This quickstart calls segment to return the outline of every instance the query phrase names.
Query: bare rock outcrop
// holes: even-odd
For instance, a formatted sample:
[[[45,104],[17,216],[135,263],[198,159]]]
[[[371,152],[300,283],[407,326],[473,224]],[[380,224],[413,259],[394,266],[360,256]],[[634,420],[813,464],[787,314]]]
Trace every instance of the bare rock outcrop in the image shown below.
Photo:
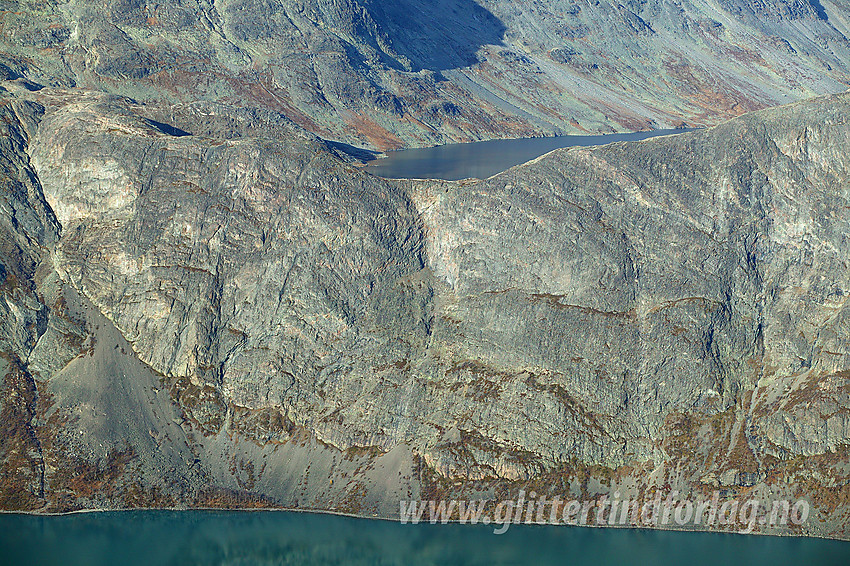
[[[816,3],[803,0],[612,1],[537,0],[519,3],[507,0],[182,0],[36,1],[0,1],[0,77],[12,79],[22,77],[41,85],[90,88],[170,107],[169,113],[202,102],[243,108],[245,112],[274,112],[325,138],[380,150],[473,140],[591,132],[601,133],[675,127],[680,125],[709,126],[746,112],[817,95],[840,92],[850,84],[850,15],[845,2]]]
[[[35,479],[27,503],[6,500],[5,507],[61,510],[97,506],[284,506],[394,515],[400,498],[510,492],[524,486],[590,496],[627,487],[638,496],[660,486],[698,495],[721,486],[727,498],[743,493],[779,493],[811,500],[815,516],[800,532],[846,537],[850,379],[846,320],[850,127],[850,96],[842,94],[749,114],[708,130],[599,147],[559,150],[484,181],[392,181],[371,176],[344,162],[330,145],[290,123],[277,124],[278,137],[228,137],[223,112],[195,114],[208,133],[191,136],[192,122],[168,124],[160,107],[97,92],[46,88],[31,93],[17,82],[6,102],[3,269],[23,283],[3,294],[5,386],[17,388],[19,401],[2,402],[32,458],[3,461],[4,469]]]

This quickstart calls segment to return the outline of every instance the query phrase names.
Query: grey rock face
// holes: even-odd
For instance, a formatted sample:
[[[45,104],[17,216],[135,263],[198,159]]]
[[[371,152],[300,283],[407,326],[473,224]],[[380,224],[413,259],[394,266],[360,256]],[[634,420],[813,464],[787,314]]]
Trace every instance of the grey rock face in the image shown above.
[[[42,109],[36,105],[4,96],[0,100],[3,134],[0,140],[0,172],[4,185],[0,207],[0,256],[2,295],[0,310],[4,328],[13,331],[4,333],[1,349],[25,358],[35,339],[35,329],[42,323],[43,307],[35,290],[36,273],[42,250],[54,243],[58,237],[59,226],[52,212],[45,203],[40,184],[26,153],[30,135],[34,133],[35,119]]]
[[[63,509],[85,506],[262,505],[328,508],[392,516],[400,498],[508,490],[526,485],[590,496],[628,486],[639,494],[668,485],[695,496],[718,485],[731,496],[743,489],[808,497],[817,512],[803,532],[847,536],[841,492],[846,491],[849,426],[846,241],[850,96],[843,94],[750,114],[709,130],[600,147],[559,150],[485,181],[390,181],[370,176],[342,161],[326,143],[290,124],[277,124],[278,139],[228,135],[232,125],[262,124],[267,116],[228,113],[216,105],[178,108],[208,134],[187,136],[165,123],[164,109],[85,90],[17,90],[11,123],[27,141],[8,149],[19,171],[31,171],[26,192],[9,190],[41,245],[31,249],[33,310],[43,313],[31,339],[4,331],[4,351],[20,351],[39,398],[22,418],[41,442],[31,476],[45,484],[28,506]],[[96,466],[104,478],[97,488],[61,473],[72,452],[77,466]]]
[[[47,324],[50,310],[39,290],[42,275],[37,267],[45,250],[57,240],[59,225],[43,198],[40,184],[26,152],[28,144],[42,109],[37,105],[12,98],[4,88],[0,94],[0,181],[2,188],[0,195],[0,329],[0,370],[4,376],[0,384],[0,465],[4,469],[0,504],[5,508],[30,509],[38,506],[44,495],[44,464],[32,422],[36,397],[35,386],[27,362]],[[56,352],[57,359],[61,359],[62,349]]]
[[[814,3],[798,0],[755,2],[745,0],[610,2],[467,0],[315,0],[297,1],[237,0],[164,2],[113,0],[108,2],[50,1],[4,3],[0,36],[0,69],[6,78],[25,77],[43,85],[88,87],[168,107],[205,102],[280,113],[319,136],[380,150],[458,141],[571,133],[640,130],[681,125],[712,125],[748,111],[848,88],[850,13],[844,2]]]
[[[96,101],[63,107],[44,122],[45,142],[33,155],[48,185],[47,196],[63,224],[68,244],[57,247],[57,267],[103,311],[131,341],[143,360],[164,374],[183,376],[222,387],[244,406],[255,407],[299,398],[301,403],[317,403],[315,380],[335,382],[334,372],[351,370],[389,350],[407,351],[406,342],[425,334],[414,306],[405,304],[405,291],[396,281],[421,269],[422,237],[411,202],[397,187],[361,174],[352,186],[349,171],[313,139],[301,135],[285,145],[254,141],[224,143],[164,135],[129,114],[110,115],[109,102]],[[164,335],[180,336],[179,341],[162,342]],[[79,139],[93,140],[100,153]],[[107,126],[94,118],[109,115]],[[309,376],[309,386],[294,378]],[[118,240],[114,228],[129,236]],[[127,135],[114,137],[118,127]]]

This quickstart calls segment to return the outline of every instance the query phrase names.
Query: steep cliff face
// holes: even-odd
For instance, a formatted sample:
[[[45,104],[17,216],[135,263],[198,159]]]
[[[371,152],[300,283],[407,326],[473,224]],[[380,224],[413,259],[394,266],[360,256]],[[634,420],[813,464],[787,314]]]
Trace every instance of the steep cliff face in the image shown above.
[[[222,109],[180,114],[184,122],[164,124],[162,108],[96,92],[47,88],[31,92],[10,81],[5,103],[3,266],[3,310],[4,394],[3,507],[19,509],[201,505],[288,506],[395,515],[401,498],[504,493],[525,487],[589,497],[617,489],[640,496],[659,486],[698,496],[721,487],[725,496],[768,493],[807,498],[815,510],[802,532],[847,537],[849,405],[847,313],[849,95],[843,94],[750,114],[707,130],[637,142],[557,151],[485,181],[385,181],[350,167],[324,142],[294,125],[276,124],[278,137],[230,139],[228,124],[262,123],[263,116],[226,116]]]
[[[744,0],[600,2],[596,1],[416,0],[199,0],[19,1],[0,1],[0,73],[6,78],[24,77],[45,85],[86,87],[171,106],[170,113],[199,101],[277,112],[322,137],[382,149],[481,139],[646,129],[680,125],[711,125],[744,112],[812,96],[843,91],[850,82],[850,10],[844,1],[775,0],[763,3]]]
[[[30,163],[26,150],[41,110],[38,105],[14,99],[3,89],[0,94],[0,181],[2,188],[0,195],[0,328],[0,373],[4,374],[0,388],[0,465],[4,469],[0,505],[13,508],[28,509],[39,506],[44,496],[43,473],[44,464],[33,423],[37,395],[33,378],[25,362],[44,330],[50,310],[39,290],[42,280],[37,268],[42,255],[58,238],[59,226],[43,197],[37,176]]]

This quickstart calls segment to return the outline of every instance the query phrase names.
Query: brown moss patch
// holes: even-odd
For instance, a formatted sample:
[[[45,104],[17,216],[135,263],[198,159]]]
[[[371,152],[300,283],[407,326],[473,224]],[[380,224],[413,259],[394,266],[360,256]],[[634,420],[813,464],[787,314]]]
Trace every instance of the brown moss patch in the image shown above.
[[[637,316],[635,309],[631,309],[627,311],[605,311],[585,306],[574,305],[563,303],[564,295],[544,294],[532,294],[529,299],[533,302],[544,303],[555,309],[572,309],[590,315],[602,316],[609,318],[621,318],[631,321],[636,320]]]
[[[0,397],[2,405],[0,412],[0,491],[0,509],[9,510],[33,510],[42,506],[44,497],[44,464],[40,444],[33,425],[37,406],[37,389],[34,381],[17,357],[5,354],[4,359],[9,365],[0,387]]]
[[[351,446],[344,451],[344,458],[349,461],[353,461],[357,459],[367,459],[372,460],[386,453],[386,452],[381,446]]]
[[[218,389],[208,384],[199,385],[192,383],[186,376],[173,380],[170,390],[171,395],[183,412],[185,418],[191,422],[205,436],[211,436],[217,434],[224,425],[227,412],[227,407]]]
[[[285,442],[294,428],[294,424],[277,408],[269,408],[253,409],[231,403],[231,417],[229,425],[229,430],[261,446]]]

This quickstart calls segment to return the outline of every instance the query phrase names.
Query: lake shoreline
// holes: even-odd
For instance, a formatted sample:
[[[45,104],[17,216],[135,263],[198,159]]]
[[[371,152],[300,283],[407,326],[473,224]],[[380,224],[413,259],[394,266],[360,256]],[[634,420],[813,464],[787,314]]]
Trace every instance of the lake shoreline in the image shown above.
[[[187,512],[254,513],[266,512],[273,513],[298,513],[312,515],[320,515],[363,520],[373,520],[413,527],[427,525],[466,525],[476,527],[494,527],[500,523],[485,524],[480,522],[474,524],[453,519],[433,522],[424,519],[416,523],[402,523],[400,519],[377,515],[364,515],[324,509],[284,508],[227,508],[205,507],[181,507],[139,508],[91,508],[60,512],[18,511],[0,510],[0,515],[15,515],[37,517],[62,517],[78,515],[109,513],[154,512]],[[528,522],[523,521],[518,523],[511,523],[511,528],[519,526],[530,526],[539,527],[552,526],[572,528],[584,528],[640,531],[645,532],[677,532],[769,537],[828,540],[849,543],[850,538],[846,539],[819,534],[800,534],[754,531],[746,533],[735,530],[722,530],[675,528],[644,527],[631,525],[622,525],[568,524],[560,522]]]
[[[599,133],[566,134],[549,136],[545,135],[521,137],[517,138],[497,138],[460,142],[453,142],[417,147],[405,147],[397,149],[377,150],[366,150],[375,155],[375,160],[385,158],[378,157],[413,150],[428,150],[450,146],[461,146],[465,145],[520,141],[529,140],[555,140],[565,138],[581,138],[652,134],[656,132],[669,132],[661,135],[675,135],[692,131],[707,129],[709,127],[694,127],[686,126],[679,128],[663,128],[651,130],[644,130],[617,132]]]
[[[431,180],[458,181],[468,179],[488,179],[513,167],[532,161],[556,150],[577,147],[595,147],[619,143],[639,142],[649,139],[683,134],[699,130],[699,128],[679,128],[620,133],[501,139],[474,142],[445,144],[423,148],[391,150],[375,154],[375,158],[358,168],[378,177],[396,180]]]

